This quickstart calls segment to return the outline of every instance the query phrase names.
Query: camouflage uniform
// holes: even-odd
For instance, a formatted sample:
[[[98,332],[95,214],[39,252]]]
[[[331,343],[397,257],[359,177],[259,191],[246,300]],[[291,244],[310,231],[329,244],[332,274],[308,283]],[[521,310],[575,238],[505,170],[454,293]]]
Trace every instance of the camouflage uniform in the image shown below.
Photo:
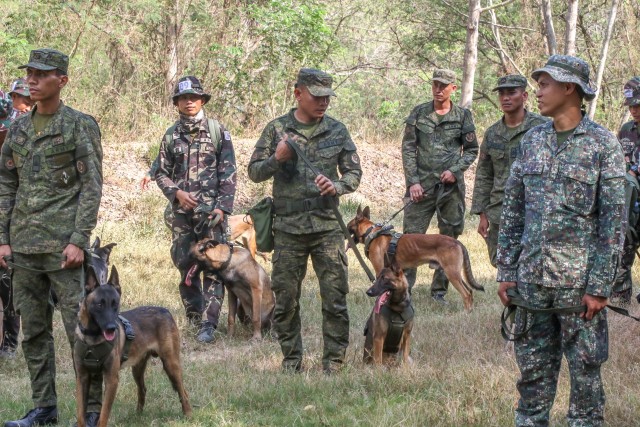
[[[632,291],[632,269],[637,251],[640,246],[640,221],[636,221],[640,210],[638,203],[638,195],[640,191],[640,185],[636,176],[628,173],[626,179],[627,207],[630,211],[628,228],[625,238],[624,247],[615,283],[613,287],[612,298],[619,298],[622,304],[629,303]],[[640,130],[637,122],[632,120],[624,124],[619,131],[618,135],[628,167],[637,175],[640,162]],[[625,100],[624,105],[629,106],[635,106],[640,105],[640,77],[635,77],[626,83],[624,88]]]
[[[510,168],[518,155],[521,139],[528,130],[549,120],[539,115],[525,110],[525,117],[519,126],[511,128],[506,125],[503,118],[495,123],[486,130],[480,150],[476,173],[471,211],[472,214],[485,214],[489,223],[488,235],[485,239],[489,254],[491,264],[496,267],[497,243],[504,192],[504,187],[509,176]],[[515,75],[508,75],[500,78],[494,91],[504,88],[526,88],[527,82],[525,76]]]
[[[553,123],[546,123],[531,130],[522,138],[520,155],[514,163],[506,185],[498,247],[498,282],[517,282],[517,287],[527,304],[539,308],[579,306],[585,293],[606,297],[610,294],[624,234],[624,167],[622,151],[614,135],[585,116],[566,141],[559,144]],[[520,309],[516,321],[520,328],[525,317],[532,329],[515,342],[516,357],[521,373],[517,386],[521,396],[516,413],[516,426],[548,426],[549,414],[554,399],[562,355],[567,357],[571,381],[570,405],[567,418],[570,426],[602,426],[604,414],[604,392],[599,368],[608,356],[606,311],[600,311],[590,322],[576,314],[524,315]],[[544,71],[557,81],[580,84],[588,101],[594,98],[594,92],[588,85],[588,65],[580,59],[562,55],[552,55],[545,67],[534,72],[534,80]]]
[[[301,150],[322,174],[334,183],[338,196],[353,192],[358,187],[362,172],[356,148],[345,126],[330,116],[324,116],[308,139],[301,130],[304,126],[294,118],[295,109],[268,124],[256,144],[248,169],[249,178],[256,183],[273,178],[273,195],[276,213],[273,225],[275,245],[273,258],[272,285],[276,298],[274,325],[284,357],[283,364],[284,369],[301,369],[303,349],[301,336],[300,299],[302,282],[305,276],[309,254],[318,279],[322,303],[324,348],[322,360],[323,368],[329,370],[343,363],[349,340],[349,322],[346,300],[348,290],[347,259],[344,248],[344,237],[327,198],[319,196],[319,191],[314,181],[316,177],[301,159],[291,160],[279,165],[275,158],[276,145],[284,133],[296,138]],[[301,69],[298,78],[298,84],[306,86],[313,96],[328,96],[332,81],[328,74],[312,69]]]
[[[12,125],[0,153],[0,245],[10,245],[16,264],[42,270],[60,268],[61,254],[69,243],[88,250],[90,235],[96,224],[102,189],[102,151],[99,127],[93,118],[61,103],[45,129],[36,135],[31,119],[37,110],[19,117]],[[83,295],[83,269],[79,267],[51,273],[38,273],[18,268],[14,270],[13,281],[16,309],[22,314],[23,338],[22,346],[31,377],[32,398],[36,407],[55,406],[57,402],[55,383],[55,360],[52,323],[53,307],[49,301],[51,289],[55,290],[69,344],[73,347],[79,302]],[[30,61],[25,67],[47,70],[59,69],[67,73],[68,56],[49,48],[31,51]],[[101,396],[101,375],[92,378],[87,412],[99,412]]]
[[[420,201],[407,206],[404,214],[403,233],[426,233],[433,214],[437,214],[439,233],[456,238],[462,233],[464,226],[465,200],[464,172],[474,161],[478,153],[478,144],[471,112],[452,103],[450,111],[443,116],[436,115],[433,101],[416,106],[407,119],[402,145],[402,156],[407,194],[410,186],[420,183],[425,192],[425,197]],[[430,293],[444,295],[448,287],[448,281],[442,269],[438,268],[434,275]],[[447,70],[435,70],[432,79],[446,83],[453,83],[455,79],[455,72]],[[457,178],[454,184],[440,184],[440,175],[447,169]],[[416,268],[404,269],[410,288],[416,283]]]
[[[224,287],[212,272],[205,273],[203,281],[198,277],[194,277],[189,287],[183,282],[189,267],[189,253],[192,244],[206,237],[214,238],[219,241],[226,241],[226,216],[232,213],[236,186],[236,167],[234,150],[229,132],[220,126],[221,141],[216,141],[211,137],[216,133],[209,127],[209,123],[202,110],[202,114],[192,119],[181,117],[168,132],[171,136],[162,140],[159,153],[159,164],[155,176],[157,184],[169,201],[172,207],[173,218],[171,226],[173,234],[171,256],[174,264],[182,274],[179,289],[188,320],[193,324],[200,324],[202,314],[206,312],[206,319],[202,325],[217,327],[220,310],[224,295]],[[225,220],[212,228],[205,226],[201,233],[197,233],[195,227],[209,216],[213,209],[221,209],[225,214]],[[178,190],[187,191],[201,203],[194,210],[186,211],[181,207],[176,197]],[[201,85],[194,77],[184,77],[178,83],[174,100],[184,93],[193,93],[180,86],[182,82],[191,81],[195,87]],[[200,90],[198,94],[203,95],[206,101],[211,97]]]
[[[0,146],[2,145],[6,137],[8,129],[11,124],[13,120],[13,112],[12,101],[8,94],[6,94],[2,91],[0,91]]]

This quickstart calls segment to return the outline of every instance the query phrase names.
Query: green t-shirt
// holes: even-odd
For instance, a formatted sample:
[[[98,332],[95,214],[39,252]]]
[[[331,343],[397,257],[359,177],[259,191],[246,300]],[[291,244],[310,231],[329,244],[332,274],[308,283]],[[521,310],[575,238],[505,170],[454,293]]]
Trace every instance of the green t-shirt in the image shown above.
[[[308,141],[319,125],[320,122],[310,123],[306,124],[296,120],[296,130],[304,136]]]
[[[37,135],[44,131],[53,117],[55,113],[53,114],[41,114],[36,110],[32,116],[32,121],[35,133]]]
[[[558,147],[565,143],[569,137],[574,131],[577,128],[574,128],[569,130],[560,132],[556,131],[557,135],[557,145]]]

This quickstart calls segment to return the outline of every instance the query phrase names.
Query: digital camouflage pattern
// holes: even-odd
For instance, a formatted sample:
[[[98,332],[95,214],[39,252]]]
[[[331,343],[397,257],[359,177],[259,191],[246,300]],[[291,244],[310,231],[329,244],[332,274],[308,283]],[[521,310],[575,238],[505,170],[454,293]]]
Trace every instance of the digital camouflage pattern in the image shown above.
[[[407,119],[402,144],[402,158],[407,191],[411,185],[419,183],[427,193],[424,199],[407,207],[404,214],[403,233],[426,233],[433,214],[437,213],[439,233],[456,238],[461,234],[464,228],[465,195],[464,173],[474,161],[478,153],[478,145],[471,111],[452,104],[449,112],[443,116],[436,115],[433,101],[416,106]],[[441,269],[436,269],[432,283],[431,293],[441,293],[446,291],[448,284],[446,277]],[[442,172],[450,170],[456,178],[457,182],[443,187],[438,185]],[[404,269],[410,288],[415,284],[416,269]]]
[[[10,90],[8,94],[10,95],[13,93],[27,97],[30,97],[30,89],[28,84],[24,78],[21,78],[14,80],[11,85]]]
[[[633,120],[623,124],[618,133],[618,138],[622,147],[624,156],[628,163],[638,165],[640,164],[640,130],[637,123]]]
[[[437,69],[433,71],[432,80],[437,81],[446,84],[450,84],[455,83],[456,79],[456,74],[454,71],[447,69]]]
[[[544,67],[536,70],[532,74],[532,78],[537,81],[540,74],[544,72],[550,75],[555,81],[560,82],[574,83],[580,86],[583,92],[586,101],[590,101],[594,99],[596,91],[590,85],[590,81],[589,77],[590,71],[588,63],[580,58],[567,55],[551,55]]]
[[[328,96],[336,96],[336,95],[332,88],[333,78],[328,74],[320,70],[308,68],[301,68],[298,74],[296,84],[299,85],[305,86],[313,96],[319,97]]]
[[[37,49],[31,50],[29,60],[27,64],[18,67],[19,69],[32,68],[45,71],[49,71],[57,69],[66,74],[68,70],[69,58],[67,55],[57,50],[48,48],[43,48],[41,49]]]
[[[199,95],[203,97],[203,104],[205,104],[211,99],[211,95],[205,92],[200,82],[196,77],[192,76],[186,76],[181,78],[180,78],[175,87],[174,92],[172,98],[174,105],[177,105],[178,98],[182,95],[188,94],[192,94]]]
[[[640,77],[634,77],[625,83],[623,91],[625,98],[624,106],[633,106],[640,105]]]
[[[315,209],[276,215],[273,226],[275,246],[273,258],[272,285],[276,299],[274,314],[274,325],[284,357],[282,364],[285,369],[300,370],[302,361],[302,343],[300,319],[300,306],[301,284],[307,270],[307,261],[310,255],[318,279],[322,303],[324,348],[322,359],[323,369],[333,369],[343,363],[349,340],[349,322],[346,299],[348,291],[347,260],[344,250],[344,239],[333,211],[329,208]],[[281,165],[275,159],[275,148],[284,133],[295,139],[304,154],[320,172],[334,183],[338,196],[353,192],[358,187],[362,173],[356,147],[344,125],[326,114],[308,139],[304,135],[304,126],[294,118],[294,109],[268,124],[256,144],[248,169],[250,179],[255,182],[261,182],[273,177],[273,202],[297,201],[319,197],[319,191],[314,181],[316,176],[301,159],[286,162]]]
[[[524,76],[517,74],[507,75],[503,76],[498,79],[498,83],[496,87],[494,87],[492,91],[499,91],[500,89],[515,88],[527,88],[527,80]]]

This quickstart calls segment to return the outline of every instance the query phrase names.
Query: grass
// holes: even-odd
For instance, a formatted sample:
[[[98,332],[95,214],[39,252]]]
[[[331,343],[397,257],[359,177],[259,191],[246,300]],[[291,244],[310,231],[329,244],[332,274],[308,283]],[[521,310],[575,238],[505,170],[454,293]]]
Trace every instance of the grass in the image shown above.
[[[185,382],[195,412],[191,421],[182,417],[178,400],[159,364],[154,361],[147,370],[147,403],[143,414],[136,413],[136,388],[129,372],[122,372],[120,385],[110,422],[112,426],[474,426],[504,426],[513,424],[513,411],[517,398],[515,387],[518,371],[512,355],[505,353],[499,329],[500,304],[496,296],[495,270],[489,265],[484,243],[475,232],[477,224],[471,218],[461,239],[470,251],[475,277],[487,288],[487,293],[475,293],[475,308],[471,314],[464,313],[461,298],[453,289],[448,293],[449,306],[436,305],[428,296],[432,270],[421,268],[414,296],[416,315],[412,348],[413,366],[377,370],[362,364],[363,326],[373,303],[364,293],[369,283],[354,256],[350,255],[350,292],[348,300],[351,323],[351,342],[348,350],[346,368],[335,376],[327,377],[321,373],[321,314],[317,280],[310,265],[301,297],[306,371],[302,374],[280,373],[281,354],[277,342],[270,338],[251,344],[249,329],[240,329],[239,337],[226,337],[226,322],[222,320],[218,340],[212,345],[199,345],[188,329],[176,285],[179,276],[169,261],[170,236],[162,222],[163,203],[156,203],[152,198],[131,207],[132,219],[125,223],[103,223],[96,229],[104,243],[117,242],[111,260],[118,268],[123,286],[123,309],[149,304],[165,306],[174,314],[182,333]],[[607,394],[607,424],[613,426],[633,425],[640,416],[638,387],[640,380],[638,325],[631,320],[610,314],[610,360],[604,365],[603,372]],[[13,361],[0,360],[0,420],[15,419],[31,408],[29,379],[23,356],[20,350]],[[57,386],[62,425],[72,424],[75,412],[74,373],[59,314],[55,314],[54,327],[57,357]],[[552,418],[552,425],[563,425],[568,405],[569,388],[567,371],[564,363]],[[373,209],[374,220],[382,220],[387,213]],[[350,202],[341,206],[352,212],[358,206]],[[145,205],[153,214],[143,215]],[[271,266],[261,263],[269,271]]]

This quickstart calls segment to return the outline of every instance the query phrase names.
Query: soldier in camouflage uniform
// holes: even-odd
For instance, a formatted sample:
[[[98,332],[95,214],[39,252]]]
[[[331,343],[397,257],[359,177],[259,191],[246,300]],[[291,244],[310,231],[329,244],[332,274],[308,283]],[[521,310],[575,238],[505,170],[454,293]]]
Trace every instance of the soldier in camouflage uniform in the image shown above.
[[[590,120],[581,109],[583,100],[592,100],[595,94],[589,83],[589,66],[580,58],[553,54],[544,67],[533,72],[532,76],[538,83],[537,99],[541,114],[552,117],[553,121],[533,128],[522,138],[520,154],[514,163],[506,187],[498,244],[498,293],[503,304],[510,304],[505,290],[515,286],[529,307],[561,309],[572,306],[586,305],[586,311],[581,313],[532,314],[519,309],[516,316],[516,331],[526,331],[515,343],[515,355],[522,376],[517,384],[520,397],[515,417],[517,426],[545,426],[549,424],[549,413],[553,404],[563,353],[567,359],[571,383],[570,403],[567,418],[569,426],[599,426],[603,424],[605,397],[599,367],[608,359],[608,336],[605,306],[609,297],[624,236],[624,159],[620,145],[612,133]]]
[[[227,217],[232,211],[236,188],[236,166],[234,150],[229,132],[215,120],[206,117],[203,107],[211,98],[203,89],[198,79],[192,76],[185,76],[177,82],[172,101],[178,108],[181,118],[166,132],[161,144],[158,158],[159,162],[155,176],[157,184],[171,204],[173,215],[172,223],[173,241],[171,249],[171,258],[181,274],[179,289],[188,320],[199,327],[196,340],[207,344],[214,340],[214,332],[217,327],[221,306],[224,296],[224,287],[213,272],[205,272],[203,278],[194,277],[189,286],[185,282],[190,258],[189,254],[192,244],[207,236],[218,241],[226,241]],[[217,214],[222,220],[213,226],[206,226],[200,231],[198,226]]]
[[[309,255],[318,278],[322,303],[324,347],[322,361],[324,372],[330,373],[342,365],[349,340],[349,321],[346,299],[348,291],[347,260],[344,247],[344,237],[331,207],[329,198],[351,193],[358,187],[362,172],[356,148],[345,126],[325,113],[330,101],[330,96],[334,96],[331,76],[319,70],[303,68],[299,72],[294,92],[297,102],[297,108],[269,123],[256,144],[248,169],[249,178],[256,183],[273,178],[273,192],[275,215],[273,226],[275,246],[273,258],[272,285],[276,298],[274,326],[284,357],[282,364],[284,370],[300,371],[302,367],[303,348],[301,334],[300,304],[301,286],[305,276]],[[285,143],[288,138],[292,139],[322,174],[317,176],[306,165]]]
[[[527,111],[525,107],[528,97],[526,89],[527,81],[523,75],[508,75],[498,78],[498,84],[492,91],[498,91],[498,96],[501,108],[504,113],[503,117],[486,130],[480,152],[476,173],[471,213],[481,216],[477,232],[485,239],[491,264],[496,267],[497,243],[504,194],[504,186],[509,176],[510,168],[518,155],[521,137],[530,129],[548,120],[537,114]]]
[[[57,400],[55,384],[55,360],[52,323],[53,307],[50,303],[50,290],[55,289],[69,345],[73,346],[79,303],[83,296],[83,272],[84,250],[88,250],[90,235],[96,224],[102,189],[102,151],[99,127],[93,118],[64,105],[60,100],[60,92],[67,82],[68,57],[59,51],[48,49],[32,50],[28,63],[19,68],[26,68],[31,97],[37,104],[33,111],[18,118],[11,126],[0,154],[0,257],[13,257],[16,267],[13,274],[15,305],[21,316],[24,337],[22,347],[31,377],[32,399],[35,406],[23,419],[4,423],[4,427],[20,427],[57,423]],[[88,404],[89,425],[95,425],[100,409],[102,375],[93,375]],[[8,268],[4,258],[0,258],[0,267]]]
[[[403,232],[424,234],[427,230],[433,214],[437,214],[439,233],[456,238],[463,232],[464,225],[465,199],[464,173],[474,161],[478,153],[478,147],[472,115],[470,111],[453,104],[450,98],[452,93],[457,89],[455,82],[456,76],[452,70],[438,69],[433,72],[432,85],[433,101],[416,106],[407,119],[402,145],[402,156],[406,187],[406,194],[414,203],[407,207],[404,214]],[[431,289],[433,299],[446,305],[445,295],[448,287],[448,281],[442,269],[438,267],[434,274]],[[411,290],[416,280],[416,268],[404,269]]]
[[[618,138],[621,143],[628,169],[625,186],[626,202],[629,213],[629,222],[625,238],[624,248],[611,298],[612,302],[622,305],[628,305],[631,299],[632,289],[632,269],[637,251],[640,246],[640,222],[638,218],[640,211],[638,203],[638,196],[640,192],[640,186],[638,180],[638,168],[640,164],[640,131],[639,127],[640,119],[640,77],[634,77],[625,84],[624,88],[625,104],[628,108],[633,120],[626,123],[622,126],[618,134]]]

